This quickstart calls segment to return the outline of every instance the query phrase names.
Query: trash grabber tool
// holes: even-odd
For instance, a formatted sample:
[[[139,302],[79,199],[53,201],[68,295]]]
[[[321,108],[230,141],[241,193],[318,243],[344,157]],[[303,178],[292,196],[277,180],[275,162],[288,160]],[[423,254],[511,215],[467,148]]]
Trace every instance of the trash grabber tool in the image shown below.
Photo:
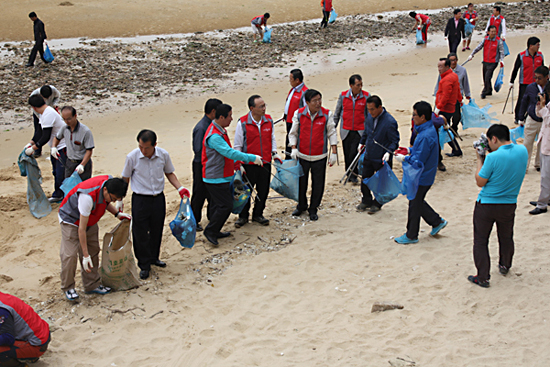
[[[503,114],[505,113],[506,105],[507,107],[508,100],[510,96],[510,93],[513,92],[513,88],[510,88],[508,94],[503,108],[502,113]],[[513,105],[513,102],[512,103]]]
[[[344,175],[339,181],[339,183],[342,183],[342,179],[343,180],[347,177],[349,177],[349,173],[353,170],[355,169],[355,167],[358,163],[358,161],[362,153],[362,151],[358,152],[351,165],[349,166]],[[345,186],[345,183],[344,184]]]

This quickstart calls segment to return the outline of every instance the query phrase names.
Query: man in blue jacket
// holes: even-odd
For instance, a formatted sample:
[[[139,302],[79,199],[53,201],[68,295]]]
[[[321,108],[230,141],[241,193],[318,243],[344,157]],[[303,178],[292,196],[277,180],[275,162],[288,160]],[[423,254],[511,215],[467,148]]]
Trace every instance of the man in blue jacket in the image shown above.
[[[433,184],[435,179],[438,163],[439,148],[438,135],[432,121],[432,109],[430,104],[424,101],[419,101],[413,107],[413,119],[417,135],[409,156],[400,155],[396,154],[396,160],[400,162],[406,161],[408,163],[412,164],[416,161],[421,162],[424,167],[420,178],[418,190],[414,199],[409,201],[407,229],[407,232],[401,236],[394,239],[398,244],[409,244],[418,242],[418,237],[421,217],[433,228],[430,235],[435,236],[446,226],[448,222],[440,217],[430,206],[425,200],[427,193]]]
[[[381,99],[377,95],[372,95],[367,98],[366,102],[367,106],[366,110],[367,116],[365,122],[365,127],[360,141],[359,152],[365,151],[363,163],[362,179],[370,178],[387,162],[391,168],[392,162],[392,155],[388,152],[393,152],[398,148],[400,138],[398,130],[398,125],[394,117],[389,114],[382,105]],[[373,214],[379,211],[382,205],[374,199],[367,185],[361,182],[362,202],[356,207],[358,211],[364,211],[368,209],[368,214]]]

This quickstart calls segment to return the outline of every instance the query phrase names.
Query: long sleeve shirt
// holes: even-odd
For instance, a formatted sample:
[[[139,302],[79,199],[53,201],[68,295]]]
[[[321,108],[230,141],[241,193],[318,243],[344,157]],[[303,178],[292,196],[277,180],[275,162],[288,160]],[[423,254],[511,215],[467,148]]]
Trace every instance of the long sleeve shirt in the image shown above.
[[[470,97],[471,95],[468,76],[466,68],[462,66],[457,64],[456,68],[451,70],[457,74],[457,75],[459,79],[460,89],[462,95],[466,97]],[[436,95],[439,87],[439,83],[441,79],[441,75],[438,75],[438,78],[435,86],[434,93],[434,97]]]
[[[44,24],[41,20],[37,18],[34,22],[33,28],[34,30],[34,36],[35,42],[40,43],[42,43],[47,37],[45,32],[45,28]]]
[[[519,116],[525,116],[526,112],[533,120],[539,122],[543,121],[541,117],[537,116],[535,109],[537,104],[537,98],[538,94],[543,92],[544,88],[540,86],[535,82],[528,85],[525,91],[522,101],[521,100],[520,112]]]
[[[410,149],[410,156],[405,157],[405,161],[411,164],[416,161],[422,162],[424,166],[420,179],[419,185],[425,186],[429,186],[434,183],[437,170],[439,151],[439,143],[437,131],[434,126],[431,120],[415,127],[417,134],[414,144]]]
[[[192,143],[194,155],[193,163],[201,163],[202,157],[202,150],[204,137],[206,132],[212,121],[211,119],[204,115],[202,119],[196,124],[192,132]]]
[[[221,135],[213,134],[206,140],[205,144],[210,148],[216,150],[220,154],[225,157],[234,161],[253,162],[255,161],[256,157],[255,155],[244,153],[230,147]],[[231,182],[232,176],[230,177],[219,178],[213,179],[203,178],[204,183],[217,184]]]
[[[329,110],[328,118],[326,124],[326,134],[329,141],[329,146],[336,146],[338,141],[337,138],[337,134],[334,122],[333,113]],[[293,146],[297,145],[299,132],[300,122],[298,118],[298,109],[294,114],[292,127],[288,137],[289,139],[289,146]],[[331,149],[329,148],[326,153],[319,155],[312,156],[303,154],[299,152],[298,155],[299,158],[309,161],[316,161],[326,158]],[[313,114],[311,118],[312,122],[318,114]]]
[[[502,62],[504,59],[504,48],[502,40],[501,39],[498,43],[498,56],[497,54],[498,61],[496,62]],[[471,55],[473,57],[475,54],[483,49],[485,44],[485,39],[483,39],[479,45],[474,49]]]
[[[540,108],[537,104],[536,108],[536,112],[537,116],[541,117],[543,120],[537,143],[540,144],[541,154],[550,155],[550,101],[547,105],[542,108]]]

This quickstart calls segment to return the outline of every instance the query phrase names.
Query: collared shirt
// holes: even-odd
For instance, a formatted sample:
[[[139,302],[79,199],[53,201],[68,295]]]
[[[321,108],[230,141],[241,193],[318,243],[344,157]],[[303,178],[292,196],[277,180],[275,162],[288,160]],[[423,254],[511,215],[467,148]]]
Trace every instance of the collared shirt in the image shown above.
[[[82,161],[86,153],[86,151],[94,148],[94,141],[92,133],[87,126],[77,121],[74,131],[71,132],[71,128],[67,125],[58,132],[56,138],[60,140],[64,139],[67,149],[67,157],[72,160],[78,161]]]
[[[304,85],[303,81],[301,84],[297,86],[292,88],[292,90],[288,96],[285,104],[285,108],[284,112],[286,116],[288,113],[289,106],[293,96],[294,92],[298,89],[302,88]]]
[[[453,71],[458,77],[460,86],[461,94],[466,97],[470,97],[471,95],[468,76],[466,68],[458,64],[457,65]],[[434,97],[436,95],[439,87],[439,83],[441,79],[441,76],[439,75],[435,86],[434,93]]]
[[[173,173],[175,169],[167,151],[159,147],[155,147],[155,151],[151,158],[144,157],[139,148],[137,148],[128,154],[126,160],[124,168],[122,172],[122,177],[130,178],[131,188],[134,193],[144,195],[157,195],[163,192],[165,181],[165,174]]]
[[[241,122],[240,120],[239,120],[236,128],[234,142],[234,149],[240,151],[242,151],[244,140],[243,128],[245,128]],[[277,151],[277,146],[275,136],[275,132],[273,128],[272,133],[272,151],[275,152]],[[261,129],[261,118],[260,121],[256,121],[251,114],[252,113],[249,113],[251,118],[255,123],[259,130]]]
[[[43,112],[43,113],[38,115],[39,119],[39,123],[42,129],[52,128],[48,143],[49,146],[52,147],[53,140],[58,134],[66,125],[61,117],[57,111],[51,107],[47,106]],[[64,139],[60,139],[60,141],[57,147],[59,150],[65,148],[66,144]]]

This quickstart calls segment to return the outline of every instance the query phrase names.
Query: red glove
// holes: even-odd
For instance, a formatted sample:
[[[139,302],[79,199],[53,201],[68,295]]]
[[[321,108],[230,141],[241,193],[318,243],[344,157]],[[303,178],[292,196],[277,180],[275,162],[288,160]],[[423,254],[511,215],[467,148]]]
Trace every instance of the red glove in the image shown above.
[[[409,153],[409,149],[405,147],[399,147],[395,152],[396,155],[408,155]]]
[[[471,100],[471,97],[469,96],[467,96],[466,99]]]
[[[178,189],[178,193],[179,193],[181,198],[184,199],[185,197],[189,198],[190,197],[190,193],[189,190],[182,186]]]
[[[234,171],[239,171],[241,167],[241,165],[244,163],[241,161],[235,161],[234,166]]]

